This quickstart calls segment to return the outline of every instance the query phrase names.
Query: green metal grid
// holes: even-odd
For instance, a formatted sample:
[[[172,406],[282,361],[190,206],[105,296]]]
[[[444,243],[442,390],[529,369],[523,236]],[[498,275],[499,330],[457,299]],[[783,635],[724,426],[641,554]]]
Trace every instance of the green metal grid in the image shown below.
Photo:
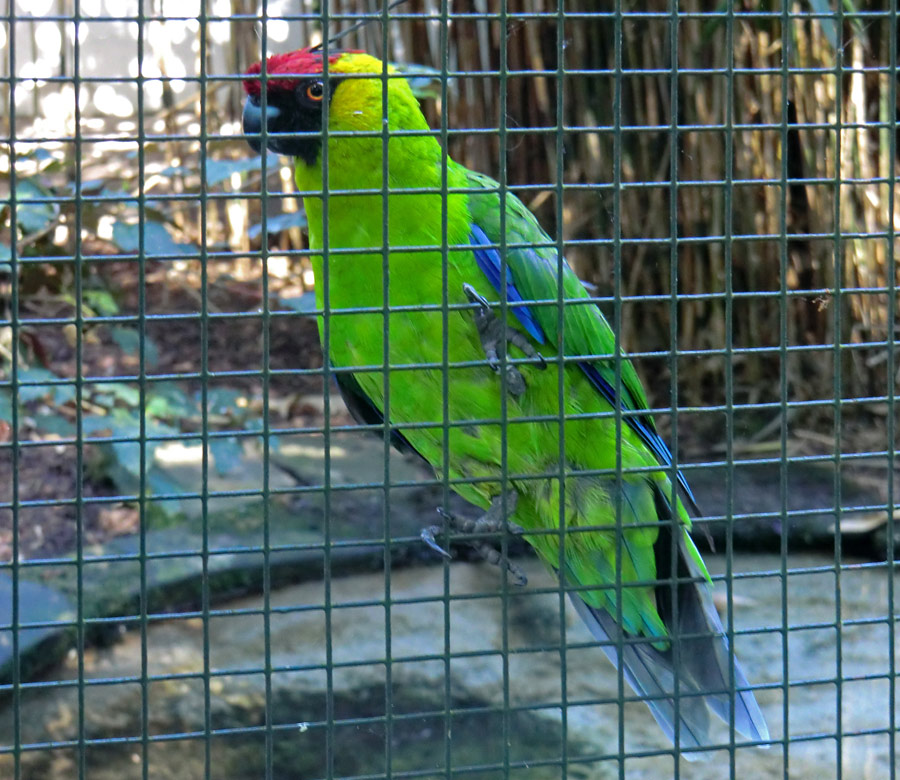
[[[111,383],[121,379],[87,376],[84,372],[85,327],[120,322],[137,323],[139,336],[138,372],[128,379],[137,383],[143,409],[149,387],[161,379],[200,379],[202,487],[192,496],[199,500],[202,514],[202,547],[177,553],[152,553],[142,530],[138,554],[93,556],[85,542],[84,507],[127,499],[137,505],[143,530],[149,506],[159,496],[149,496],[147,482],[147,443],[176,440],[197,441],[198,433],[154,436],[141,415],[138,436],[103,437],[109,443],[137,442],[140,450],[140,489],[133,495],[101,499],[84,495],[84,483],[76,478],[71,495],[59,495],[55,500],[22,500],[17,475],[23,450],[43,444],[29,438],[17,403],[10,405],[10,440],[2,443],[1,453],[10,459],[13,475],[10,500],[0,505],[12,515],[11,555],[0,571],[8,573],[11,582],[11,617],[8,625],[0,625],[12,642],[13,656],[17,658],[22,626],[54,628],[63,625],[74,629],[76,681],[26,679],[17,661],[9,669],[9,680],[1,687],[12,710],[12,740],[0,747],[0,756],[9,757],[14,778],[28,777],[28,755],[68,747],[76,757],[76,773],[79,778],[93,775],[88,762],[89,747],[115,744],[139,745],[139,770],[142,777],[153,777],[151,746],[170,741],[193,740],[204,754],[204,777],[215,777],[217,773],[212,747],[214,736],[263,733],[265,776],[276,776],[275,741],[278,734],[297,726],[272,723],[235,729],[216,728],[213,722],[214,680],[225,675],[263,673],[267,714],[273,697],[272,675],[295,668],[279,668],[273,663],[269,626],[272,617],[285,608],[273,608],[270,559],[274,551],[270,536],[269,499],[285,494],[323,493],[327,516],[333,494],[367,485],[331,483],[332,434],[343,429],[330,424],[329,381],[332,370],[327,363],[321,370],[275,371],[270,364],[270,322],[283,315],[270,309],[269,280],[264,272],[261,312],[247,315],[211,312],[205,291],[208,289],[207,263],[229,254],[208,248],[204,239],[199,244],[202,294],[198,314],[173,316],[151,313],[145,295],[147,198],[145,188],[145,150],[150,138],[140,120],[134,138],[141,186],[136,199],[139,216],[139,250],[136,267],[140,297],[137,317],[86,315],[82,273],[74,273],[74,317],[25,317],[20,310],[19,269],[33,264],[61,261],[20,256],[14,240],[7,266],[10,278],[7,319],[0,319],[0,327],[11,328],[11,359],[5,364],[0,389],[9,388],[14,397],[30,386],[73,387],[76,409],[82,409],[87,384]],[[861,350],[880,345],[876,341],[846,343],[841,340],[843,307],[832,306],[833,343],[794,346],[789,333],[789,303],[793,298],[832,294],[839,301],[845,294],[885,296],[888,323],[895,322],[896,277],[888,273],[885,284],[843,289],[844,242],[855,239],[882,239],[886,245],[887,265],[893,267],[896,238],[894,224],[889,220],[877,230],[845,231],[842,226],[842,188],[865,182],[843,176],[840,168],[841,144],[836,141],[834,179],[804,179],[807,186],[831,185],[834,190],[834,231],[805,234],[805,239],[831,240],[835,288],[789,289],[788,183],[791,181],[786,155],[781,160],[781,180],[761,180],[753,183],[778,187],[781,227],[777,234],[739,234],[733,222],[736,179],[733,167],[734,134],[746,130],[771,130],[779,133],[783,150],[789,146],[787,121],[749,125],[734,122],[733,105],[740,92],[735,80],[740,75],[767,75],[780,80],[783,117],[788,117],[787,85],[792,76],[823,75],[821,68],[794,68],[786,56],[780,68],[768,71],[737,67],[733,60],[725,67],[694,71],[678,68],[678,78],[671,69],[642,74],[667,77],[672,114],[665,126],[671,148],[677,148],[683,132],[723,133],[725,167],[719,180],[686,181],[679,177],[679,157],[671,155],[667,184],[669,195],[669,238],[629,238],[622,235],[622,195],[629,188],[659,186],[659,182],[628,182],[623,172],[623,145],[627,134],[659,129],[632,127],[623,118],[624,85],[633,74],[623,61],[623,26],[633,19],[661,21],[668,25],[673,60],[677,62],[679,24],[714,19],[725,26],[729,51],[734,45],[735,26],[763,22],[780,22],[782,47],[789,51],[791,23],[834,22],[840,45],[834,50],[835,103],[840,106],[845,74],[854,71],[844,63],[844,35],[855,19],[864,25],[887,25],[890,28],[890,61],[877,70],[887,75],[889,105],[896,105],[897,9],[864,11],[840,3],[833,11],[815,13],[786,6],[774,11],[739,11],[733,8],[712,14],[669,8],[640,14],[618,0],[613,9],[569,11],[562,2],[554,13],[523,13],[501,1],[498,9],[459,13],[446,2],[429,6],[426,14],[386,8],[369,14],[380,22],[381,51],[390,51],[390,36],[396,27],[426,18],[441,23],[441,103],[448,104],[449,80],[467,75],[450,68],[448,20],[481,20],[507,27],[510,22],[556,21],[555,49],[561,63],[567,46],[565,23],[607,18],[614,25],[614,65],[605,73],[615,80],[612,105],[613,182],[571,186],[565,183],[565,134],[588,133],[596,128],[567,126],[562,120],[565,77],[591,78],[601,72],[560,67],[543,71],[512,71],[508,68],[506,38],[501,35],[500,64],[495,76],[499,95],[499,126],[495,130],[454,127],[453,117],[443,111],[437,133],[445,150],[456,133],[499,139],[500,160],[506,161],[510,138],[526,134],[553,134],[555,146],[556,182],[554,183],[556,224],[562,225],[564,194],[585,187],[612,198],[613,234],[609,239],[565,240],[557,229],[556,241],[560,251],[580,246],[611,251],[615,270],[608,299],[605,290],[597,297],[611,305],[617,334],[622,332],[624,304],[655,299],[669,306],[671,326],[668,350],[630,351],[639,364],[642,359],[667,359],[670,371],[672,435],[668,438],[677,455],[679,426],[687,426],[694,408],[678,406],[678,357],[715,357],[724,359],[725,403],[704,405],[703,410],[723,412],[726,425],[725,463],[734,463],[735,411],[781,412],[779,457],[754,460],[779,466],[781,511],[771,518],[786,524],[815,510],[789,510],[788,467],[793,463],[829,463],[834,465],[833,513],[837,519],[847,509],[842,499],[842,466],[855,460],[884,456],[887,474],[894,474],[894,385],[889,381],[882,396],[843,398],[842,358],[851,350]],[[334,540],[326,522],[323,543],[307,546],[324,554],[324,607],[299,605],[288,612],[323,609],[325,624],[325,664],[320,668],[327,676],[326,716],[320,727],[327,746],[324,776],[336,777],[334,741],[336,726],[384,726],[384,766],[388,769],[375,777],[455,777],[475,773],[475,767],[456,766],[450,737],[443,741],[444,756],[432,771],[392,771],[394,725],[430,714],[443,718],[448,735],[453,723],[450,665],[455,656],[451,650],[450,604],[467,598],[490,598],[493,592],[468,597],[454,595],[448,566],[444,571],[444,597],[432,600],[443,606],[445,634],[443,656],[438,659],[446,665],[445,709],[436,713],[395,714],[392,701],[391,608],[402,602],[391,599],[392,525],[388,499],[404,483],[392,478],[386,441],[383,487],[385,540]],[[846,563],[839,530],[834,535],[833,566],[792,566],[787,534],[782,534],[780,570],[738,575],[734,570],[733,524],[749,518],[734,501],[733,468],[727,470],[727,491],[729,497],[724,518],[709,518],[728,521],[724,581],[728,593],[725,625],[732,631],[735,606],[731,597],[735,580],[750,577],[779,578],[782,594],[782,622],[779,626],[759,627],[754,633],[775,633],[782,637],[782,732],[786,737],[773,737],[774,749],[781,748],[783,773],[788,776],[792,746],[810,741],[834,741],[836,776],[846,775],[842,758],[845,740],[859,734],[887,733],[891,776],[895,775],[895,731],[894,591],[891,579],[880,617],[854,621],[854,625],[888,625],[888,667],[883,676],[889,680],[889,725],[887,729],[855,729],[842,721],[843,686],[860,678],[843,670],[841,637],[848,622],[841,617],[842,577],[863,567],[881,566],[889,576],[890,566]],[[216,609],[210,589],[210,560],[224,552],[211,546],[208,517],[210,498],[254,494],[264,499],[263,544],[245,551],[262,553],[262,606],[258,613],[266,625],[263,667],[257,669],[221,670],[213,667],[210,647],[210,620],[237,612],[231,609]],[[385,609],[385,659],[371,659],[368,663],[383,662],[386,670],[384,716],[337,719],[333,707],[333,673],[349,664],[334,661],[330,627],[333,611],[358,605],[343,604],[332,599],[332,551],[370,541],[381,541],[383,549],[385,599],[371,601]],[[19,588],[23,577],[59,562],[26,559],[20,553],[19,519],[24,508],[71,504],[75,511],[77,540],[72,560],[76,573],[76,619],[35,623],[19,608]],[[209,442],[233,434],[212,431],[208,417],[209,384],[213,380],[258,376],[264,387],[262,420],[263,462],[261,491],[215,491],[210,486]],[[87,692],[93,685],[115,685],[129,680],[90,680],[84,668],[91,630],[103,623],[126,625],[141,632],[141,674],[133,680],[141,687],[141,733],[113,738],[91,738],[86,731]],[[734,305],[741,300],[766,299],[771,293],[762,291],[735,291],[730,253],[735,242],[777,240],[782,268],[779,278],[780,344],[771,347],[736,347],[732,341]],[[791,577],[816,571],[834,574],[836,668],[833,676],[813,680],[790,680],[789,634],[806,627],[794,610],[789,611],[789,586]],[[20,333],[24,325],[74,326],[75,380],[31,383],[19,380]],[[20,722],[23,694],[38,689],[75,686],[78,695],[77,735],[73,739],[32,744],[23,741]],[[165,676],[151,675],[147,637],[152,625],[167,620],[199,618],[203,624],[203,673]],[[284,433],[322,433],[325,441],[325,471],[322,485],[275,489],[270,483],[270,436]],[[137,561],[142,595],[139,612],[101,619],[88,617],[84,603],[85,578],[90,577],[90,563]],[[324,425],[320,428],[271,429],[269,412],[269,383],[274,376],[320,374],[324,379]],[[166,319],[196,320],[200,325],[201,358],[196,370],[158,378],[150,373],[144,356],[147,323]],[[151,733],[151,684],[165,680],[200,679],[204,698],[204,728],[199,732]],[[148,564],[166,558],[190,555],[201,561],[201,592],[195,610],[176,613],[149,609]],[[263,339],[262,368],[228,372],[212,371],[209,363],[209,331],[218,321],[239,320],[243,316],[261,317]],[[568,640],[565,621],[561,621],[559,644],[544,649],[560,655],[562,755],[545,763],[559,766],[560,776],[583,776],[584,767],[614,765],[619,776],[627,776],[630,759],[665,754],[667,751],[628,751],[625,738],[625,710],[619,706],[618,754],[592,757],[568,755],[566,661],[568,650],[579,645]],[[555,128],[522,128],[507,127],[507,79],[522,76],[555,78],[557,89],[557,122]],[[723,235],[686,238],[678,234],[678,193],[686,185],[722,186],[726,215]],[[792,735],[789,705],[792,690],[826,681],[836,686],[836,728],[832,734]],[[685,349],[680,344],[677,324],[682,306],[688,300],[722,300],[728,338],[723,349]],[[623,252],[635,245],[658,246],[669,253],[670,293],[630,296],[623,291]],[[686,79],[715,75],[727,79],[729,100],[723,124],[684,125],[678,122],[678,104],[686,90]],[[724,292],[679,290],[679,250],[688,244],[722,243],[725,261]],[[741,355],[771,354],[780,358],[779,401],[736,403],[734,363]],[[833,411],[833,453],[798,457],[789,454],[788,411],[827,408]],[[502,760],[477,768],[494,776],[517,777],[526,767],[510,755],[510,716],[526,708],[511,703],[509,659],[511,651],[506,628],[510,586],[501,576],[503,645],[501,652],[503,705],[499,709],[502,724]],[[797,400],[790,397],[788,358],[794,352],[834,355],[833,398]],[[842,417],[873,401],[887,403],[885,452],[843,452]],[[82,251],[83,202],[104,199],[83,194],[83,138],[80,130],[70,139],[28,138],[29,145],[43,141],[69,140],[75,150],[72,197],[58,197],[55,202],[73,205],[75,254],[68,258],[78,269],[105,262],[105,258]],[[847,122],[839,109],[834,124],[804,124],[803,129],[839,134],[843,131],[880,128],[889,143],[890,174],[870,181],[887,184],[888,213],[893,215],[896,183],[896,116],[882,123]],[[22,143],[14,93],[25,78],[6,76],[12,99],[8,101],[9,234],[17,236],[17,212],[30,198],[17,198],[16,143]],[[76,89],[105,80],[81,76],[81,46],[77,28],[95,17],[85,14],[78,0],[44,20],[69,25],[75,29],[71,70],[47,81]],[[207,35],[199,34],[199,76],[183,80],[199,84],[201,131],[198,140],[201,181],[206,181],[209,142],[214,139],[207,131],[207,84],[214,80],[231,81],[236,89],[239,75],[215,78],[207,71]],[[212,22],[262,20],[260,48],[268,51],[267,2],[263,2],[258,14],[217,16],[202,3],[199,17],[185,17],[185,21],[198,21],[203,33]],[[139,32],[136,40],[139,61],[145,57],[145,29],[152,22],[176,19],[149,13],[143,1],[134,16],[103,17],[105,21],[135,22]],[[321,26],[327,33],[359,18],[358,14],[334,13],[326,5],[319,12],[298,14],[298,20]],[[25,23],[20,9],[10,2],[6,12],[8,73],[17,73],[16,27]],[[894,560],[893,479],[886,479],[887,502],[863,508],[886,513],[886,561]],[[76,413],[73,439],[77,474],[85,470],[85,444],[91,437],[83,428],[83,414]],[[200,238],[207,236],[206,203],[246,197],[210,192],[201,184]],[[740,777],[738,756],[750,749],[736,747],[733,729],[728,743],[729,777]],[[501,183],[501,201],[509,189],[521,192],[527,188],[509,185],[506,166],[491,172]],[[887,378],[895,375],[894,341],[891,336],[881,344],[886,350]],[[137,75],[137,117],[144,118],[143,89],[147,76]],[[633,698],[619,671],[617,704]],[[272,194],[262,188],[262,235],[266,235],[266,203]],[[186,141],[184,134],[153,134],[156,141]],[[446,391],[450,365],[445,343],[442,369]],[[437,481],[448,501],[453,481],[446,477]],[[714,463],[680,464],[689,475]],[[76,127],[82,127],[82,104],[75,100]],[[553,588],[562,611],[567,589]],[[446,213],[444,215],[442,251],[448,252]],[[549,475],[563,479],[568,473],[561,458],[558,472]],[[446,297],[439,308],[446,320],[451,310]],[[443,427],[451,425],[445,394]],[[623,413],[615,412],[616,430],[621,430]],[[673,776],[680,776],[683,766],[673,761]],[[327,226],[324,255],[340,253],[328,248]],[[565,539],[564,517],[561,516],[560,541]],[[243,432],[248,438],[260,435],[258,429]],[[446,169],[440,194],[447,195]],[[380,248],[387,269],[388,247]],[[621,567],[617,565],[617,587],[621,588]],[[325,326],[324,346],[327,353],[328,325]],[[263,161],[263,182],[267,181],[265,155]],[[615,472],[621,478],[620,457]],[[534,184],[534,189],[546,189],[546,185]],[[328,275],[321,282],[328,289]]]

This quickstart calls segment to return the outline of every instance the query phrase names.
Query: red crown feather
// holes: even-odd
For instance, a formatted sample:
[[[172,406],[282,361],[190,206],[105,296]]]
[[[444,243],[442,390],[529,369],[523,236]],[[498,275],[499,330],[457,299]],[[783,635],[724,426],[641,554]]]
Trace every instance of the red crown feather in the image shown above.
[[[273,55],[266,59],[267,89],[271,91],[288,91],[293,89],[297,80],[310,75],[321,74],[323,70],[323,56],[321,51],[307,48],[287,53]],[[246,75],[251,77],[244,80],[243,85],[247,94],[259,97],[261,90],[261,81],[258,75],[262,70],[262,62],[253,65],[246,71]],[[329,55],[329,63],[334,64],[346,51],[332,51]],[[290,76],[278,78],[279,74],[290,74]]]

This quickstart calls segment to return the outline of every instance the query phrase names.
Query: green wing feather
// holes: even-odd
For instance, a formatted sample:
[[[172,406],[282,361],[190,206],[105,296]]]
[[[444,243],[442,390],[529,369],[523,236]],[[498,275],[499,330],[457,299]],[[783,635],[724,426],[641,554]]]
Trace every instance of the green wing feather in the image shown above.
[[[559,272],[559,257],[555,243],[542,229],[534,216],[515,195],[507,193],[505,197],[506,215],[506,244],[543,244],[547,246],[510,248],[505,256],[520,293],[526,300],[549,301],[544,305],[532,305],[532,311],[552,344],[559,346],[557,310]],[[594,362],[610,384],[615,385],[615,334],[572,269],[563,260],[562,265],[563,296],[566,301],[585,300],[584,304],[566,304],[563,352],[568,356],[600,356]],[[464,169],[468,179],[467,186],[486,189],[486,193],[470,193],[469,207],[472,218],[492,241],[500,243],[500,209],[499,184],[488,176]],[[639,377],[631,363],[624,359],[618,362],[624,394],[621,400],[623,409],[634,411],[649,408]],[[648,426],[655,431],[652,420],[647,419]]]
[[[626,411],[641,411],[649,406],[637,372],[622,350],[615,358],[615,333],[579,279],[565,261],[560,259],[556,245],[542,229],[534,216],[514,194],[508,192],[505,197],[505,244],[510,247],[506,253],[507,263],[516,287],[524,300],[547,302],[533,304],[529,307],[550,343],[568,357],[585,356],[585,362],[594,369],[609,389],[610,400]],[[474,192],[469,195],[469,209],[472,219],[494,243],[500,244],[501,229],[499,184],[490,177],[456,166],[465,175],[468,187],[484,189],[484,193]],[[646,415],[627,415],[623,421],[637,432],[662,465],[671,464],[671,454],[656,430],[652,418]],[[564,330],[560,344],[558,316],[558,295],[560,276],[565,301]],[[704,576],[709,579],[705,565],[689,536],[685,535],[688,552]],[[677,496],[675,513],[688,530],[691,526],[690,516]],[[696,504],[685,479],[679,474],[679,480],[692,507],[696,512]],[[621,379],[619,386],[622,392],[616,396],[617,371]]]

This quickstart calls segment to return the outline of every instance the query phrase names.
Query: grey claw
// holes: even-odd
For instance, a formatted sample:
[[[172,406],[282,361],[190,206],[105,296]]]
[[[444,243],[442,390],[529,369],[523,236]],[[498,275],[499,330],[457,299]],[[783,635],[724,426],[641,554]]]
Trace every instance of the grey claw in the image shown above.
[[[527,585],[528,581],[526,576],[523,571],[516,566],[509,564],[508,571],[513,578],[513,585],[517,587],[523,587]]]
[[[449,560],[452,559],[452,555],[438,544],[435,539],[435,535],[439,533],[443,530],[440,526],[431,526],[421,530],[420,536],[424,543],[433,550]]]
[[[515,367],[511,366],[507,368],[507,392],[516,398],[521,397],[527,389],[525,381],[521,374]]]
[[[464,292],[470,301],[470,302],[479,304],[484,309],[489,310],[490,307],[488,301],[482,296],[468,283],[464,283],[462,287]]]
[[[499,344],[504,341],[521,350],[527,357],[538,359],[537,367],[540,371],[546,368],[546,362],[541,354],[531,345],[526,335],[514,329],[506,327],[503,323],[492,311],[489,302],[470,285],[464,282],[463,290],[470,302],[480,306],[474,315],[475,324],[478,331],[485,357],[490,368],[497,374],[502,370],[502,363],[498,351]],[[507,390],[513,397],[519,397],[526,392],[526,381],[516,365],[506,364]]]

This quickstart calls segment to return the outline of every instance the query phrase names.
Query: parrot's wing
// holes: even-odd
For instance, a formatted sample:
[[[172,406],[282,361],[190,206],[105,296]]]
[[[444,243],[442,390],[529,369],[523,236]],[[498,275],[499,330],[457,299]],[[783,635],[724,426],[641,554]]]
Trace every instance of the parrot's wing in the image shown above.
[[[353,374],[348,372],[335,372],[333,376],[349,412],[356,421],[362,424],[384,426],[384,416],[382,411],[369,396],[365,393]],[[399,451],[403,453],[411,453],[425,459],[398,429],[392,427],[390,433],[390,443]],[[380,436],[382,432],[372,430],[373,434]]]
[[[563,258],[559,257],[556,245],[542,229],[533,215],[514,194],[506,192],[505,203],[506,289],[506,295],[512,314],[538,344],[548,342],[555,346],[558,342],[557,303],[561,276],[565,303],[563,351],[566,356],[585,356],[579,366],[593,386],[613,407],[629,412],[648,410],[648,404],[639,378],[634,368],[620,350],[621,359],[615,360],[615,334],[581,282]],[[469,195],[471,241],[478,266],[499,293],[502,289],[502,262],[498,247],[501,243],[501,216],[498,183],[486,176],[461,168],[467,176],[468,187],[486,189],[484,193],[474,192]],[[645,414],[630,414],[622,418],[663,465],[671,465],[672,457],[667,445],[657,432],[652,418]],[[695,498],[683,474],[678,471],[678,481],[693,510],[700,514]],[[616,393],[617,371],[620,376],[621,393]],[[540,301],[545,303],[522,303]]]
[[[634,490],[651,490],[660,529],[651,550],[633,552],[627,532],[622,541],[636,566],[650,556],[660,583],[656,600],[661,620],[680,649],[660,648],[649,633],[646,643],[623,641],[621,659],[617,656],[619,637],[635,636],[621,629],[609,607],[592,607],[577,593],[570,594],[576,609],[613,662],[622,661],[626,680],[647,702],[664,731],[673,739],[677,719],[682,747],[698,747],[707,743],[708,707],[728,723],[731,709],[730,680],[739,691],[734,701],[735,729],[751,739],[768,740],[767,726],[744,675],[733,656],[710,594],[709,575],[684,526],[678,534],[672,522],[671,496],[665,495],[658,481],[631,484]],[[573,270],[558,255],[557,248],[525,206],[511,193],[505,194],[506,298],[511,313],[537,343],[559,344],[558,309],[560,280],[565,307],[562,348],[566,356],[581,358],[578,365],[596,390],[615,408],[634,413],[622,418],[663,465],[671,465],[672,456],[646,411],[648,405],[639,378],[624,354],[617,360],[614,333]],[[487,191],[470,193],[473,250],[480,269],[499,292],[504,268],[497,246],[501,241],[499,185],[489,178],[468,171],[468,186]],[[587,585],[574,560],[568,559],[566,579],[583,586]],[[697,504],[681,472],[677,479],[695,512]],[[677,582],[677,610],[672,610],[671,584]],[[627,484],[623,495],[629,507],[640,497],[630,497]],[[672,571],[672,544],[676,544],[677,571]],[[601,570],[608,562],[593,560],[593,570]],[[635,511],[634,522],[646,521],[644,513]],[[676,678],[682,698],[674,699]],[[634,615],[626,615],[627,602],[622,602],[623,620]]]

